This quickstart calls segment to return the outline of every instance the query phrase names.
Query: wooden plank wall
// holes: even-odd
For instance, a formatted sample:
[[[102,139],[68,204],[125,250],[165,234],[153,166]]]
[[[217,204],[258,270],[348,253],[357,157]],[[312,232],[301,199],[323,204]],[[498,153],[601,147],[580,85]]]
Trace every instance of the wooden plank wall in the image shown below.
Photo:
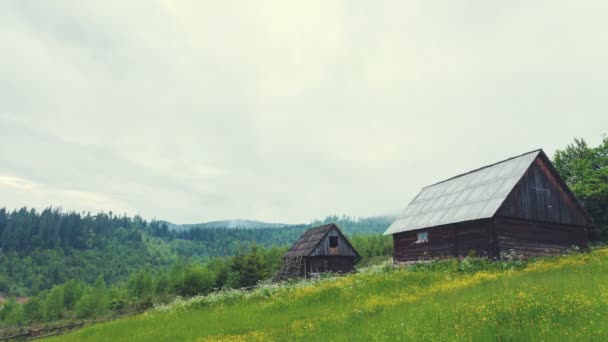
[[[573,246],[586,247],[588,243],[587,236],[587,230],[585,226],[533,221],[506,217],[499,217],[492,220],[487,220],[435,227],[428,229],[428,243],[416,243],[417,233],[423,230],[400,233],[393,235],[394,241],[394,261],[403,262],[453,257],[466,257],[473,249],[476,256],[483,256],[493,258],[498,257],[502,258],[511,253],[523,256],[541,256],[562,253]]]
[[[351,272],[354,268],[354,264],[355,258],[348,256],[319,256],[308,258],[308,273],[330,272],[339,273],[344,273]]]
[[[492,253],[491,242],[491,232],[492,226],[491,221],[485,221],[471,222],[466,224],[462,224],[455,227],[456,233],[456,243],[457,251],[456,255],[460,257],[466,257],[471,251],[475,252],[475,256],[493,257],[495,253]]]
[[[336,228],[332,228],[328,233],[315,249],[311,252],[310,256],[330,255],[356,256],[356,253],[346,241],[343,235],[338,232]],[[339,238],[338,245],[337,249],[331,249],[329,246],[329,236],[336,236]]]
[[[395,261],[413,261],[454,256],[456,249],[456,242],[454,226],[448,226],[444,227],[438,227],[427,230],[428,234],[428,243],[416,243],[417,239],[417,231],[399,233],[394,235],[394,248],[393,255]]]
[[[589,224],[586,217],[578,207],[574,200],[561,185],[556,177],[542,158],[538,157],[524,175],[520,181],[515,187],[498,211],[498,216],[512,217],[526,219],[536,221],[541,221],[579,225],[585,225]]]
[[[568,225],[562,224],[542,222],[536,222],[500,217],[495,219],[494,224],[498,241],[498,246],[499,252],[502,256],[512,252],[518,255],[529,256],[538,256],[556,254],[562,253],[573,246],[586,247],[588,243],[587,236],[587,231],[585,226]]]
[[[483,220],[480,221],[449,225],[433,228],[400,233],[393,235],[394,241],[394,246],[393,257],[395,261],[402,262],[433,259],[437,258],[460,257],[466,257],[473,249],[476,256],[483,256],[494,257],[496,254],[492,246],[492,220]],[[428,231],[428,243],[416,243],[417,235],[421,231]]]

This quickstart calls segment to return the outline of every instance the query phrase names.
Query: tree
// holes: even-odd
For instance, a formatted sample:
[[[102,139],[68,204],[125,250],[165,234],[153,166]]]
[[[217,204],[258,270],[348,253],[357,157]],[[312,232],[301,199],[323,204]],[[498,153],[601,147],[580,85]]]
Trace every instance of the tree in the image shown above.
[[[170,283],[170,282],[166,274],[167,273],[160,271],[157,275],[157,276],[155,280],[154,291],[157,296],[161,297],[165,295],[169,291]]]
[[[258,245],[252,244],[250,247],[249,253],[245,254],[240,253],[234,257],[232,268],[232,271],[238,273],[240,277],[239,282],[239,287],[249,287],[254,285],[265,276],[265,272],[264,263],[261,257]]]
[[[23,313],[21,305],[18,304],[14,298],[9,298],[3,305],[0,309],[0,321],[2,321],[6,324],[10,325],[23,323],[24,321]]]
[[[64,288],[64,305],[68,310],[72,310],[75,306],[77,301],[79,300],[83,293],[82,283],[72,279],[65,283]]]
[[[30,323],[41,321],[44,319],[43,312],[43,306],[39,298],[33,297],[23,304],[23,309],[25,320]]]
[[[8,219],[7,216],[6,209],[4,208],[0,208],[0,236],[2,236],[3,231]]]
[[[590,240],[608,240],[608,137],[604,136],[602,143],[597,147],[593,148],[589,147],[584,139],[575,139],[573,143],[569,145],[563,150],[557,150],[554,159],[554,165],[561,176],[595,221],[595,225],[594,229],[590,230]]]
[[[99,275],[94,286],[86,290],[84,295],[77,301],[75,309],[78,317],[84,318],[104,315],[107,311],[109,304],[107,297],[107,288],[103,276]]]
[[[153,287],[153,280],[151,272],[149,268],[146,268],[136,273],[129,281],[129,289],[133,297],[137,298],[141,298],[148,297],[152,296],[154,288]]]
[[[44,318],[48,321],[57,320],[61,318],[64,311],[64,292],[62,286],[54,286],[49,292],[46,299],[44,303]]]
[[[185,269],[181,284],[178,287],[178,294],[185,296],[193,296],[199,294],[204,294],[209,293],[213,289],[214,281],[213,274],[206,268],[199,265],[191,265]]]

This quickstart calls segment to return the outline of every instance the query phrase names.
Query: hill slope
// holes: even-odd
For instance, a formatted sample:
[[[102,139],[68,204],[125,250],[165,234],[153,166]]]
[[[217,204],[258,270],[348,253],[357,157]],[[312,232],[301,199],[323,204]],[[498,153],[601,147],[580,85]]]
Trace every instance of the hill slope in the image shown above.
[[[506,339],[529,340],[601,338],[608,334],[608,326],[603,318],[608,316],[608,248],[590,252],[532,262],[491,262],[469,259],[398,268],[377,266],[353,275],[282,286],[267,286],[248,293],[235,291],[191,299],[138,316],[93,326],[55,339],[61,341],[100,340],[179,340],[224,341],[311,340],[325,341],[374,340],[485,340]]]
[[[271,228],[280,228],[297,225],[295,224],[275,223],[271,223],[252,220],[235,219],[237,220],[223,220],[206,222],[202,223],[188,224],[179,224],[167,223],[170,228],[176,230],[186,230],[194,228],[243,228],[248,229]]]

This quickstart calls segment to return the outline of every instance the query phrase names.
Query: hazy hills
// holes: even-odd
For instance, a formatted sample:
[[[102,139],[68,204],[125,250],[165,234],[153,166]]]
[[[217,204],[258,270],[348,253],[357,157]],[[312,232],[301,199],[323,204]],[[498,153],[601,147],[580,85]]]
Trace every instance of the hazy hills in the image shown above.
[[[334,222],[338,224],[348,222],[347,224],[355,222],[361,222],[387,224],[389,225],[397,218],[393,216],[378,216],[362,218],[356,218],[345,216],[332,215],[327,217],[323,220],[316,220],[306,224],[275,223],[244,219],[224,220],[211,221],[207,222],[190,224],[177,224],[167,221],[163,221],[161,222],[166,223],[169,229],[177,231],[184,231],[192,229],[220,228],[236,229],[234,228],[251,229],[284,228],[298,226],[314,226]]]
[[[162,221],[167,224],[170,229],[178,231],[187,230],[194,228],[242,228],[249,229],[272,228],[281,228],[290,226],[294,226],[294,224],[278,223],[272,223],[253,220],[239,219],[233,220],[221,220],[190,224],[176,224],[166,221]]]

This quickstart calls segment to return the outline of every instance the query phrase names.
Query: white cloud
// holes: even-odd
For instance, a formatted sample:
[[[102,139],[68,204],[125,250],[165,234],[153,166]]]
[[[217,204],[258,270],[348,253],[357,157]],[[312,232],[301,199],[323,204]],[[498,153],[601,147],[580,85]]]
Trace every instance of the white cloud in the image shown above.
[[[109,211],[121,207],[122,212],[133,212],[133,208],[97,193],[53,187],[15,176],[7,175],[0,175],[0,190],[4,196],[8,197],[15,208],[24,206],[41,208],[49,206],[51,202],[54,207],[62,207],[67,210],[90,211],[94,212],[101,211]]]

